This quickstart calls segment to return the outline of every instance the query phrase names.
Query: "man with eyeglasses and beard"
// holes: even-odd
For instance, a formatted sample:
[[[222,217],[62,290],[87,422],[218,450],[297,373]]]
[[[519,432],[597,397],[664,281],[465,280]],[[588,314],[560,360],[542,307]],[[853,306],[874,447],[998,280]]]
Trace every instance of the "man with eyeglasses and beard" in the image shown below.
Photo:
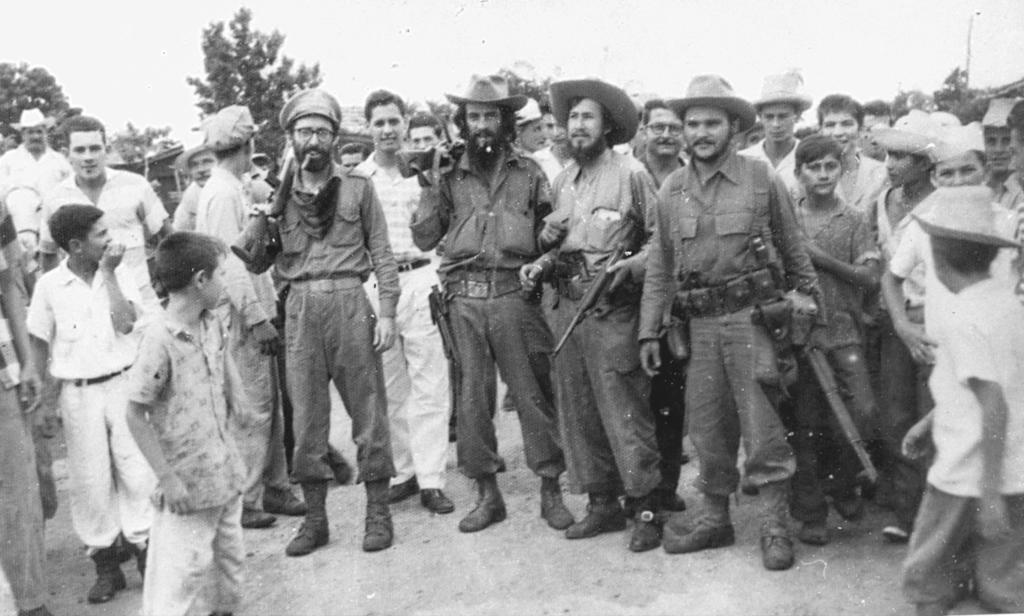
[[[670,175],[659,191],[654,236],[649,245],[641,308],[639,334],[642,367],[652,376],[661,368],[659,336],[666,309],[673,300],[676,313],[689,319],[690,359],[686,384],[685,403],[690,423],[690,434],[701,463],[696,486],[703,495],[704,511],[694,526],[686,527],[676,515],[665,525],[662,546],[671,554],[728,546],[736,542],[727,501],[738,485],[737,449],[743,443],[745,480],[759,488],[762,562],[768,570],[789,569],[794,561],[787,521],[789,484],[796,463],[776,408],[785,382],[765,324],[754,324],[756,316],[789,310],[782,296],[791,303],[793,316],[809,317],[818,311],[810,296],[819,294],[815,272],[805,249],[786,186],[766,162],[735,154],[730,145],[732,136],[754,124],[754,107],[734,93],[729,83],[717,75],[703,75],[693,79],[684,98],[667,101],[684,123],[684,137],[692,153],[691,164]]]
[[[518,274],[520,268],[538,258],[546,248],[539,238],[544,219],[551,211],[550,187],[542,169],[531,159],[517,152],[511,144],[515,137],[516,112],[526,104],[525,96],[510,96],[506,79],[495,76],[473,76],[465,96],[447,95],[457,109],[454,117],[467,151],[456,158],[437,150],[433,169],[419,176],[424,189],[410,225],[415,243],[422,251],[432,250],[445,237],[445,253],[438,272],[444,286],[454,343],[463,371],[457,405],[457,453],[460,470],[477,483],[479,497],[475,507],[458,523],[461,532],[478,532],[506,518],[506,508],[495,477],[501,465],[491,411],[494,407],[493,364],[513,394],[522,430],[525,460],[530,469],[541,478],[541,515],[554,529],[565,529],[575,522],[560,498],[559,476],[566,469],[558,442],[550,372],[551,333],[543,319],[538,294],[523,294]]]
[[[394,343],[394,322],[399,291],[397,266],[389,244],[384,214],[370,178],[355,170],[345,172],[333,164],[331,154],[338,138],[342,112],[336,99],[321,89],[308,89],[295,94],[284,104],[278,121],[293,143],[295,164],[288,169],[280,190],[286,202],[280,216],[281,252],[275,262],[279,277],[288,287],[285,312],[286,381],[292,405],[295,440],[291,481],[300,483],[307,506],[304,524],[285,550],[288,556],[306,555],[329,542],[325,502],[328,481],[333,477],[328,444],[331,405],[327,386],[333,381],[352,420],[352,437],[357,446],[358,480],[365,483],[367,498],[363,551],[386,550],[393,542],[393,530],[388,501],[388,484],[395,471],[391,455],[386,396],[381,354]],[[380,311],[375,315],[362,285],[372,270],[377,279]]]
[[[612,150],[612,146],[630,141],[636,133],[638,120],[632,100],[623,90],[598,79],[560,81],[551,85],[552,106],[557,120],[567,126],[573,161],[554,181],[555,211],[539,237],[544,245],[558,249],[520,270],[524,287],[531,288],[542,275],[551,273],[560,299],[550,318],[555,330],[566,332],[602,269],[612,279],[590,315],[578,323],[555,359],[556,388],[560,428],[571,473],[573,491],[590,495],[586,518],[565,530],[567,539],[580,539],[625,529],[628,522],[617,496],[624,492],[636,520],[628,549],[640,553],[660,546],[661,518],[655,514],[661,510],[659,459],[653,414],[649,404],[650,381],[640,368],[637,334],[639,287],[643,277],[647,241],[656,197],[654,183],[637,160]]]

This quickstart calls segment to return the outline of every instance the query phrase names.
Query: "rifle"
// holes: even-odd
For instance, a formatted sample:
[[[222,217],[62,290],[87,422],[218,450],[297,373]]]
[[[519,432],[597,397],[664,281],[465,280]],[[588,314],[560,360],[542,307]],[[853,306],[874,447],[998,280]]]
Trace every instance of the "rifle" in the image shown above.
[[[567,341],[570,335],[579,324],[596,306],[612,280],[608,273],[608,268],[622,259],[625,253],[625,242],[619,242],[614,251],[607,261],[605,266],[595,278],[582,298],[575,314],[553,350],[552,357],[556,356]]]
[[[804,347],[803,352],[805,358],[810,365],[836,419],[844,433],[847,440],[855,452],[869,481],[873,483],[877,482],[878,474],[865,448],[865,444],[844,403],[839,393],[839,389],[832,369],[822,350],[809,345]]]

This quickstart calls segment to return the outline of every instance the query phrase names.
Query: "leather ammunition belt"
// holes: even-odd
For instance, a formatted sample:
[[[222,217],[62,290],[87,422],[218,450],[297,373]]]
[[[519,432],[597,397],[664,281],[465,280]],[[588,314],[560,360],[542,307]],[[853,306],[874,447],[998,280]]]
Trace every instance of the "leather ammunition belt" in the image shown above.
[[[521,290],[521,285],[516,271],[508,270],[460,270],[446,274],[445,280],[445,289],[447,294],[451,296],[479,299],[497,298]]]
[[[737,277],[722,285],[691,289],[677,293],[674,309],[689,317],[698,318],[724,316],[764,302],[775,300],[781,296],[781,292],[777,286],[771,271],[767,267]]]

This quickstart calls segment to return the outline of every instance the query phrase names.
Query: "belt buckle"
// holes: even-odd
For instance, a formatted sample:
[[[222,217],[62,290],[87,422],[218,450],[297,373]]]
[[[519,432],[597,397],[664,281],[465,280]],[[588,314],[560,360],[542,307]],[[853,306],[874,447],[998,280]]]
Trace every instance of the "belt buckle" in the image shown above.
[[[489,282],[472,280],[465,280],[467,297],[481,299],[487,298],[490,294],[491,286]]]

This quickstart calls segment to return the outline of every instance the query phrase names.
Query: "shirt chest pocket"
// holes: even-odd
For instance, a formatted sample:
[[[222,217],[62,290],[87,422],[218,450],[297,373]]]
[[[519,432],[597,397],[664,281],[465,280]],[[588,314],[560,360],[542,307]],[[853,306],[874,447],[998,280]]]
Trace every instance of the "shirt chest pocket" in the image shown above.
[[[729,236],[741,234],[745,236],[750,235],[754,217],[752,213],[746,212],[729,212],[715,215],[715,228],[717,236]]]
[[[361,218],[361,214],[358,204],[342,202],[338,204],[332,225],[327,235],[327,242],[334,246],[344,246],[361,245],[363,241]]]
[[[623,214],[612,206],[594,208],[584,222],[585,245],[587,249],[597,251],[610,250],[614,248],[613,244],[619,231],[623,226]]]
[[[308,244],[308,235],[301,228],[297,219],[289,221],[285,218],[280,226],[280,230],[282,249],[282,254],[287,255],[294,255],[299,254],[305,251]]]

